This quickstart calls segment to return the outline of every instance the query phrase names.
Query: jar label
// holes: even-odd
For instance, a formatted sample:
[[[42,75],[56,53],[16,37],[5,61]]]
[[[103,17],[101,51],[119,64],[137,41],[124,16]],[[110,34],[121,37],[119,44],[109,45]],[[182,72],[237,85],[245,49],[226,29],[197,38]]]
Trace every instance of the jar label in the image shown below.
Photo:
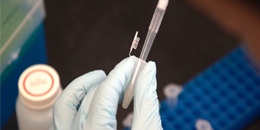
[[[53,77],[48,71],[40,69],[39,69],[29,72],[25,77],[23,83],[23,87],[26,93],[32,96],[42,96],[46,94],[52,89],[54,81]]]

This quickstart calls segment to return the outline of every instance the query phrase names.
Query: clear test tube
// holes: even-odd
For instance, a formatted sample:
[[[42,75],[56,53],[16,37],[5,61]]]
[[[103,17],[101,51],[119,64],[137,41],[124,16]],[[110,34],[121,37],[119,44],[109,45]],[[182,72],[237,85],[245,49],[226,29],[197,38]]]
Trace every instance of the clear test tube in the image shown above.
[[[129,82],[125,91],[124,99],[123,102],[122,107],[126,109],[129,105],[134,95],[134,93],[136,82],[139,76],[139,75],[143,68],[146,63],[147,62],[145,62],[147,58],[151,48],[154,40],[159,29],[164,15],[168,4],[168,0],[159,0],[151,21],[145,41],[141,52],[140,57],[135,59],[135,63],[131,77],[130,81]],[[131,48],[132,50],[132,47]]]

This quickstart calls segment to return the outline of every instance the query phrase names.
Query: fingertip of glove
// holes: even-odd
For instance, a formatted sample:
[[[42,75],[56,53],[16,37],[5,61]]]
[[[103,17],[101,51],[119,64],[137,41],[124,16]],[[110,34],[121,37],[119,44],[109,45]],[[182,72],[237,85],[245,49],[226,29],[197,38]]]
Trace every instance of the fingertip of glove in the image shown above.
[[[102,70],[95,70],[91,71],[79,77],[72,81],[75,82],[75,81],[78,82],[83,82],[91,78],[92,79],[98,79],[102,80],[106,78],[106,73]]]
[[[130,58],[134,60],[134,58],[138,58],[134,55],[131,55]]]
[[[156,73],[156,63],[152,61],[149,61],[147,64],[147,66],[146,64],[143,70],[143,72],[150,74],[151,74],[155,75]]]
[[[140,74],[138,81],[143,85],[140,86],[145,86],[149,87],[151,86],[147,84],[154,83],[152,84],[156,83],[153,81],[156,81],[156,66],[155,62],[151,61],[149,61],[145,66]],[[144,87],[140,87],[137,89],[144,89],[141,91],[145,91],[147,89]]]
[[[131,63],[134,64],[135,60],[137,57],[133,55],[134,56],[131,56],[125,59],[130,60],[129,62],[133,62]]]
[[[156,69],[156,63],[154,61],[150,61],[146,64],[148,65],[148,63],[151,67],[155,67]]]
[[[106,73],[102,70],[96,70],[89,72],[92,74],[96,74],[101,76],[106,77]]]
[[[90,72],[89,72],[83,75],[78,77],[71,82],[66,88],[70,88],[73,89],[77,88],[74,86],[79,86],[77,87],[81,88],[81,86],[88,86],[90,83],[95,84],[99,83],[105,79],[106,77],[106,75],[104,71],[102,70],[95,70]]]
[[[112,74],[113,76],[113,73],[124,72],[125,72],[126,75],[130,75],[132,71],[132,69],[134,65],[134,57],[132,56],[130,57],[128,57],[123,60],[115,66],[115,68],[111,71],[109,75]]]

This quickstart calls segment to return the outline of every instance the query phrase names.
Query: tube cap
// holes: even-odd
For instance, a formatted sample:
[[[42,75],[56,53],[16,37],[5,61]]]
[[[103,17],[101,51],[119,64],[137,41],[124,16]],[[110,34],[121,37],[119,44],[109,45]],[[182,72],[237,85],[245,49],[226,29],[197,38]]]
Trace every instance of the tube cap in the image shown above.
[[[164,88],[163,91],[163,92],[167,99],[168,98],[177,98],[182,91],[183,91],[183,87],[180,85],[172,83],[167,84]]]
[[[19,97],[24,104],[28,107],[34,109],[43,109],[48,107],[54,104],[54,103],[61,93],[62,91],[60,84],[60,80],[58,74],[55,69],[47,65],[41,64],[37,64],[39,65],[34,65],[26,69],[21,75],[19,79],[18,85],[19,91]]]

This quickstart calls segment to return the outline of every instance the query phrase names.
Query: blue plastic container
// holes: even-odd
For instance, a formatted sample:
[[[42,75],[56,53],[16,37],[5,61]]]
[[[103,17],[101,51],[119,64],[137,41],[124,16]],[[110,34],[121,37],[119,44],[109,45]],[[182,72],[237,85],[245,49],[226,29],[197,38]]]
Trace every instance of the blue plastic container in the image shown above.
[[[18,80],[21,73],[27,68],[32,65],[41,63],[42,64],[47,64],[46,53],[45,41],[44,26],[42,22],[35,30],[20,49],[19,57],[9,66],[3,72],[1,76],[1,106],[1,128],[3,127],[10,117],[15,111],[15,107],[16,99],[18,95]]]
[[[178,98],[178,103],[176,107],[172,108],[167,103],[166,99],[161,102],[161,106],[160,113],[164,130],[195,130],[195,124],[198,119],[204,119],[209,121],[214,130],[239,130],[244,128],[257,118],[260,114],[260,80],[259,71],[257,68],[247,55],[242,46],[240,46],[225,57],[220,60],[190,81],[184,85],[183,91]]]

